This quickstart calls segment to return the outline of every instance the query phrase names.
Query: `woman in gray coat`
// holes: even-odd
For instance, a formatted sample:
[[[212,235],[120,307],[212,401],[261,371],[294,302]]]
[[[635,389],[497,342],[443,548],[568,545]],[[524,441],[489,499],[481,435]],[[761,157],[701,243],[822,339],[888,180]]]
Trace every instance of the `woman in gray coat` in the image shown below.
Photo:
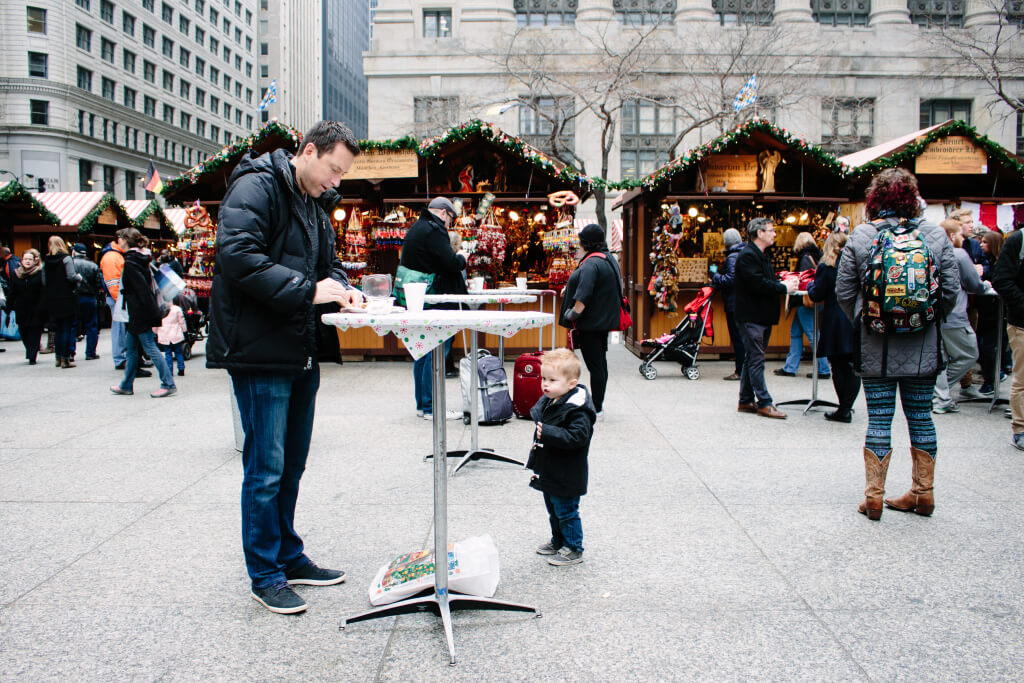
[[[881,518],[885,481],[891,455],[891,427],[898,387],[903,411],[909,426],[912,462],[912,488],[900,498],[884,501],[892,508],[929,516],[934,509],[933,482],[937,440],[931,413],[931,401],[936,376],[942,367],[938,321],[954,306],[960,288],[959,275],[952,246],[941,228],[927,220],[915,221],[920,212],[920,198],[916,178],[903,168],[885,169],[874,177],[867,191],[865,211],[870,221],[856,227],[840,258],[836,286],[837,302],[854,326],[854,366],[862,377],[869,421],[863,454],[865,465],[865,498],[858,510],[874,521]],[[938,314],[932,323],[915,332],[881,334],[869,328],[861,319],[864,285],[870,274],[873,244],[879,229],[888,228],[898,235],[901,231],[914,229],[915,224],[934,264],[939,288]]]

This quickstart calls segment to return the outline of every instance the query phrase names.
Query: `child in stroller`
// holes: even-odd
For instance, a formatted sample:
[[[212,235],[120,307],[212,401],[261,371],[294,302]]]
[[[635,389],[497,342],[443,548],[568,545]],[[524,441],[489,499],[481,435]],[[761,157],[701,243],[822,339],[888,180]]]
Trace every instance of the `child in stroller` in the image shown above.
[[[652,350],[643,356],[638,372],[646,379],[651,380],[657,378],[657,370],[653,362],[660,359],[676,361],[681,364],[681,370],[689,380],[699,380],[700,372],[696,362],[701,342],[705,334],[713,338],[711,298],[715,288],[707,286],[700,289],[697,296],[684,307],[682,321],[670,332],[655,339],[642,340],[641,347]]]
[[[181,308],[184,314],[186,324],[185,339],[183,343],[183,354],[185,360],[190,360],[192,356],[192,347],[194,343],[204,337],[203,331],[206,324],[205,317],[198,304],[198,300],[194,291],[190,288],[186,287],[180,294],[175,297],[174,303]]]

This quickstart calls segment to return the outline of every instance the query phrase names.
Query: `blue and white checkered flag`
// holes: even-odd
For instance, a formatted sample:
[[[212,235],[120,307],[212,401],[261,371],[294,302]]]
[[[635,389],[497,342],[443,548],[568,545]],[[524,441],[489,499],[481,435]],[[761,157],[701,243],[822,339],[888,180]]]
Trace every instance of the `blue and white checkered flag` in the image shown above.
[[[758,83],[756,75],[752,75],[738,93],[734,99],[733,107],[737,112],[746,107],[757,102],[757,95]]]
[[[276,102],[276,79],[271,81],[271,82],[262,101],[258,106],[258,111],[263,111],[267,110],[270,104]]]

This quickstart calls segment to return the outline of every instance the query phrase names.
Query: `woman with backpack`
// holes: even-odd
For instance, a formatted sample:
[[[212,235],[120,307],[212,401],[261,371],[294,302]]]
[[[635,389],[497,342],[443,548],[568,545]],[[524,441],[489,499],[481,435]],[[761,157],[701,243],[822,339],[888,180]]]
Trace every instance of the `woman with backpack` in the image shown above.
[[[959,273],[951,245],[943,230],[930,221],[918,219],[922,205],[916,178],[903,168],[884,169],[873,178],[867,190],[865,209],[869,221],[856,227],[840,258],[836,289],[838,303],[855,328],[854,364],[862,379],[869,420],[863,452],[865,467],[865,498],[857,510],[875,521],[881,518],[886,476],[892,453],[891,433],[897,390],[909,429],[912,472],[912,488],[901,497],[884,500],[893,509],[929,516],[934,508],[933,486],[937,439],[931,412],[935,377],[943,368],[939,325],[946,312],[952,310],[960,290]]]

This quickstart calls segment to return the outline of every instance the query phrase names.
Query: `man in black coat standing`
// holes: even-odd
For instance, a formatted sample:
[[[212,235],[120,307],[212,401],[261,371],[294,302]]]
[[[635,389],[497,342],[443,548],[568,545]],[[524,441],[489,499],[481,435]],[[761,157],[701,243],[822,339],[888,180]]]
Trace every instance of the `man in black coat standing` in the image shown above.
[[[452,248],[448,229],[458,215],[451,201],[444,197],[435,197],[408,231],[403,244],[400,263],[406,268],[420,272],[434,275],[433,283],[429,290],[431,294],[463,294],[467,292],[462,272],[466,267],[466,257]],[[414,391],[417,415],[426,419],[433,419],[432,392],[433,388],[432,353],[414,361]],[[462,411],[446,410],[446,419],[462,419]],[[452,338],[446,342],[446,353],[450,347]],[[439,308],[449,307],[442,304]]]
[[[785,419],[787,415],[776,408],[766,386],[764,371],[765,354],[772,326],[778,322],[780,296],[797,291],[797,283],[793,280],[782,282],[775,274],[765,250],[774,243],[776,235],[772,219],[762,217],[751,220],[747,226],[748,242],[737,259],[734,283],[735,289],[735,316],[742,335],[746,355],[741,377],[738,412],[755,413],[768,418]]]
[[[293,524],[300,481],[308,454],[320,377],[315,335],[316,304],[356,305],[363,300],[360,292],[350,286],[335,252],[334,230],[316,199],[339,183],[360,151],[355,135],[340,122],[320,121],[305,134],[294,157],[282,148],[258,157],[244,157],[234,170],[219,212],[218,247],[212,290],[210,335],[206,347],[208,367],[229,370],[244,432],[242,502],[243,547],[254,599],[274,613],[290,614],[305,611],[306,604],[289,585],[329,585],[343,582],[345,572],[317,567],[304,553],[304,545]]]
[[[1007,237],[992,271],[992,284],[1005,307],[1008,338],[1014,359],[1013,374],[1009,398],[1012,423],[1011,444],[1019,450],[1024,450],[1024,271],[1021,256],[1024,251],[1024,226],[1018,225],[1016,230]]]

